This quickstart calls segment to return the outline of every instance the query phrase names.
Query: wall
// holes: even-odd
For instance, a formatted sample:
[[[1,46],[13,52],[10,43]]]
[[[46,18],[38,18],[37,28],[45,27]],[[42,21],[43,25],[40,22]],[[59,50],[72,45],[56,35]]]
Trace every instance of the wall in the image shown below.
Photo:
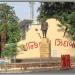
[[[48,24],[48,26],[47,39],[48,37],[50,41],[51,39],[51,56],[54,57],[59,57],[63,54],[70,54],[71,56],[75,56],[75,42],[70,40],[69,37],[63,37],[64,33],[63,29],[61,32],[60,29],[58,26],[59,23],[60,25],[60,22],[55,19],[49,19],[47,20]],[[17,56],[16,55],[17,59],[22,58],[20,59],[31,58],[39,58],[40,56],[40,48],[39,50],[40,41],[42,37],[42,33],[40,29],[40,26],[42,25],[32,25],[28,28],[30,28],[28,32],[26,34],[26,39],[24,40],[20,40],[22,41],[18,42],[18,46],[23,45],[24,45],[24,47],[28,50],[23,51],[25,50],[21,49],[18,47],[18,50],[19,52]]]

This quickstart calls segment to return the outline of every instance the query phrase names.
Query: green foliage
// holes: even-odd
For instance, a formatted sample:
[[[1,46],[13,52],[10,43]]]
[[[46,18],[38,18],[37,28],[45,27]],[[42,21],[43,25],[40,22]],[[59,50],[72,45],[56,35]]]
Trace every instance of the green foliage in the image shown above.
[[[8,37],[7,35],[8,41],[8,43],[14,43],[19,41],[20,39],[20,30],[18,26],[18,22],[15,20],[13,16],[11,16],[9,17],[8,28],[7,33]]]
[[[6,38],[8,46],[4,49],[6,50],[3,50],[2,54],[3,56],[12,57],[14,55],[14,51],[15,53],[17,49],[15,48],[17,47],[16,44],[20,39],[20,30],[18,26],[18,22],[19,20],[15,13],[16,12],[12,9],[14,8],[10,6],[5,3],[1,3],[3,4],[0,4],[0,32],[4,32],[8,35],[6,35],[7,39]]]
[[[2,56],[7,56],[5,57],[11,58],[15,55],[17,54],[16,47],[16,43],[10,43],[9,45],[8,43],[5,49],[2,53]]]
[[[15,13],[15,10],[14,12],[13,7],[6,5],[8,4],[2,3],[4,4],[0,4],[0,32],[5,31],[7,34],[7,43],[14,43],[19,41],[20,39],[20,30],[18,26],[18,20],[19,20]]]
[[[65,27],[64,31],[66,32],[64,33],[68,33],[68,36],[73,40],[75,40],[75,3],[73,2],[45,2],[41,3],[41,5],[38,10],[39,10],[40,13],[38,17],[38,19],[40,22],[42,18],[46,20],[50,18],[55,18],[61,22],[61,24],[57,26],[59,26],[61,28]]]
[[[64,16],[66,15],[64,14],[72,14],[70,13],[75,11],[74,5],[75,7],[75,3],[73,2],[42,2],[41,5],[38,10],[40,13],[38,17],[38,19],[39,21],[42,17],[43,19],[54,18],[60,19]]]

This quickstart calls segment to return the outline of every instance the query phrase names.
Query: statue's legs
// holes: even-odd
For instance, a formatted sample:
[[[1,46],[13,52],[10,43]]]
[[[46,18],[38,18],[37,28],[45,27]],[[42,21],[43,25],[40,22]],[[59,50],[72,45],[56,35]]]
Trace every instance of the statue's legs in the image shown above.
[[[43,37],[44,39],[44,30],[42,30]]]
[[[44,32],[44,36],[46,39],[47,30],[45,30]]]
[[[47,30],[43,30],[42,32],[43,34],[43,38],[46,38]]]

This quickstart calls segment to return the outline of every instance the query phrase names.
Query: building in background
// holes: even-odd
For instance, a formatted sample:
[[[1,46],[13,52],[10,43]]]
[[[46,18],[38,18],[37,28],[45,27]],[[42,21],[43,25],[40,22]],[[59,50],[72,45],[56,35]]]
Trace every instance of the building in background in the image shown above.
[[[29,29],[30,24],[31,26],[32,20],[24,20],[20,22],[19,25],[21,32],[21,40],[24,40],[26,36],[26,31],[30,30]]]

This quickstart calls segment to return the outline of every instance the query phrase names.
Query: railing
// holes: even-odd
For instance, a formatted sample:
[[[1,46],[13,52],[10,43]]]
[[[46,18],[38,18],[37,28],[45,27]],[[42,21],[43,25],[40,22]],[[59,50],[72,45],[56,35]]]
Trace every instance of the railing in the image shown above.
[[[59,66],[61,64],[57,63],[28,63],[29,64],[25,63],[27,64],[23,63],[14,63],[10,64],[0,64],[0,69],[3,70],[4,68],[5,71],[9,71],[7,70],[14,68],[12,69],[17,68],[19,68],[21,70],[27,70],[27,68],[34,67],[35,68],[36,67],[40,68],[40,64],[41,64],[41,67],[44,68],[55,66]]]

